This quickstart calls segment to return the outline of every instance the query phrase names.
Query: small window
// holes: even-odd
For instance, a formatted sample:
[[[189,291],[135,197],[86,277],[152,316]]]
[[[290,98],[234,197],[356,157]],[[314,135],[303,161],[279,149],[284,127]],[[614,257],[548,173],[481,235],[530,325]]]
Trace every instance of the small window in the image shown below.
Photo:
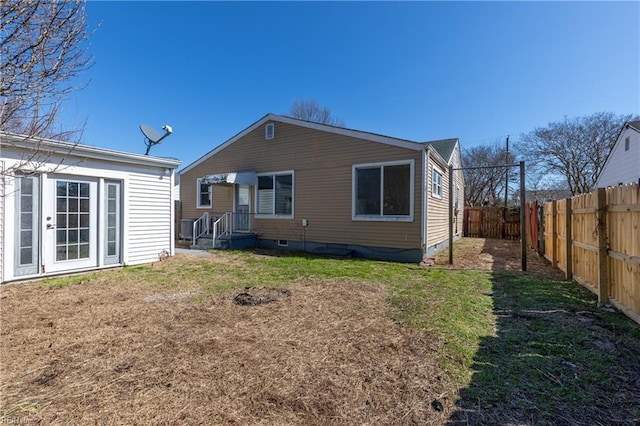
[[[457,212],[459,210],[460,202],[460,188],[457,184],[455,188],[454,208]]]
[[[278,246],[283,247],[288,247],[288,240],[278,240]]]
[[[274,123],[268,123],[265,127],[265,139],[273,139],[275,135],[275,128]]]
[[[432,194],[433,196],[438,198],[442,198],[442,173],[436,169],[434,168],[432,172]]]
[[[626,137],[625,140],[625,151],[629,151],[630,147],[630,137]]]
[[[206,183],[202,183],[202,179],[197,179],[197,208],[212,208],[212,185]]]

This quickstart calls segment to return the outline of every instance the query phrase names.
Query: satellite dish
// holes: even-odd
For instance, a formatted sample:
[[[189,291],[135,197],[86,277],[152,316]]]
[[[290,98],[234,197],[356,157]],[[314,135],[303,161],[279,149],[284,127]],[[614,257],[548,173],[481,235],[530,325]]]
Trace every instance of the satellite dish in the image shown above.
[[[140,128],[142,132],[148,140],[154,143],[156,143],[159,139],[160,141],[161,136],[156,130],[149,126],[145,124],[140,124]]]
[[[148,155],[151,148],[153,146],[160,143],[163,139],[172,134],[172,130],[171,126],[167,125],[162,126],[162,129],[165,130],[165,134],[161,136],[157,131],[151,127],[145,124],[141,124],[140,129],[145,137],[145,144],[148,146],[144,155]]]

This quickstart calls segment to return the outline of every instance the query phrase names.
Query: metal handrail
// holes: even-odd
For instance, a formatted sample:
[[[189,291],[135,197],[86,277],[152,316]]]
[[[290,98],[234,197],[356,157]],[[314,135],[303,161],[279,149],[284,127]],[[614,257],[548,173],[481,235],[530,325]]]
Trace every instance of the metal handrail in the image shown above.
[[[212,243],[214,247],[216,242],[218,238],[230,233],[231,229],[232,219],[232,213],[227,212],[220,217],[214,221],[212,228]]]
[[[196,245],[197,241],[201,236],[209,233],[209,226],[210,222],[209,217],[209,213],[205,212],[204,214],[193,223],[192,242],[193,245]]]

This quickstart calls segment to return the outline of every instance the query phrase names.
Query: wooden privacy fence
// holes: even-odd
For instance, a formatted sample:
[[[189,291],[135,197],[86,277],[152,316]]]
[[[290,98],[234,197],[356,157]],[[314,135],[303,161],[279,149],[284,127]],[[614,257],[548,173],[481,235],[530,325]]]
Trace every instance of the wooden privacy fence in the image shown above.
[[[611,303],[640,324],[640,190],[637,183],[628,185],[598,189],[594,192],[544,204],[544,256],[556,267],[563,271],[568,279],[572,279],[587,287],[598,295],[599,304]]]
[[[508,239],[515,240],[520,239],[520,212],[519,208],[510,209],[502,207],[465,207],[463,221],[463,233],[465,237],[488,238]]]

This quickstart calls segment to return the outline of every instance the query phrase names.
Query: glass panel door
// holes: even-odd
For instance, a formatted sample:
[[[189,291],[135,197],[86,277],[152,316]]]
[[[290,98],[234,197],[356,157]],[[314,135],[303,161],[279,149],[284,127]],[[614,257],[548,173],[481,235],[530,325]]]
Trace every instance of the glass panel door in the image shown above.
[[[69,270],[88,267],[97,265],[97,241],[96,222],[97,204],[96,200],[97,190],[97,182],[88,180],[49,178],[47,183],[50,190],[45,195],[44,203],[45,229],[45,272],[51,272]]]
[[[105,182],[105,196],[104,201],[105,205],[104,230],[105,239],[104,244],[104,258],[103,260],[105,265],[118,264],[122,261],[120,257],[121,249],[121,182]]]
[[[39,252],[38,248],[39,236],[39,221],[38,217],[39,203],[39,177],[18,175],[15,179],[16,190],[15,193],[16,216],[15,235],[16,246],[15,255],[15,276],[33,275],[38,273]]]
[[[89,246],[90,242],[90,225],[89,220],[90,214],[89,183],[83,182],[77,182],[58,180],[56,186],[56,261],[76,260],[89,258],[90,254]]]
[[[236,191],[235,196],[234,230],[236,232],[249,232],[251,227],[250,216],[250,207],[249,203],[250,197],[250,189],[249,185],[235,184]]]

